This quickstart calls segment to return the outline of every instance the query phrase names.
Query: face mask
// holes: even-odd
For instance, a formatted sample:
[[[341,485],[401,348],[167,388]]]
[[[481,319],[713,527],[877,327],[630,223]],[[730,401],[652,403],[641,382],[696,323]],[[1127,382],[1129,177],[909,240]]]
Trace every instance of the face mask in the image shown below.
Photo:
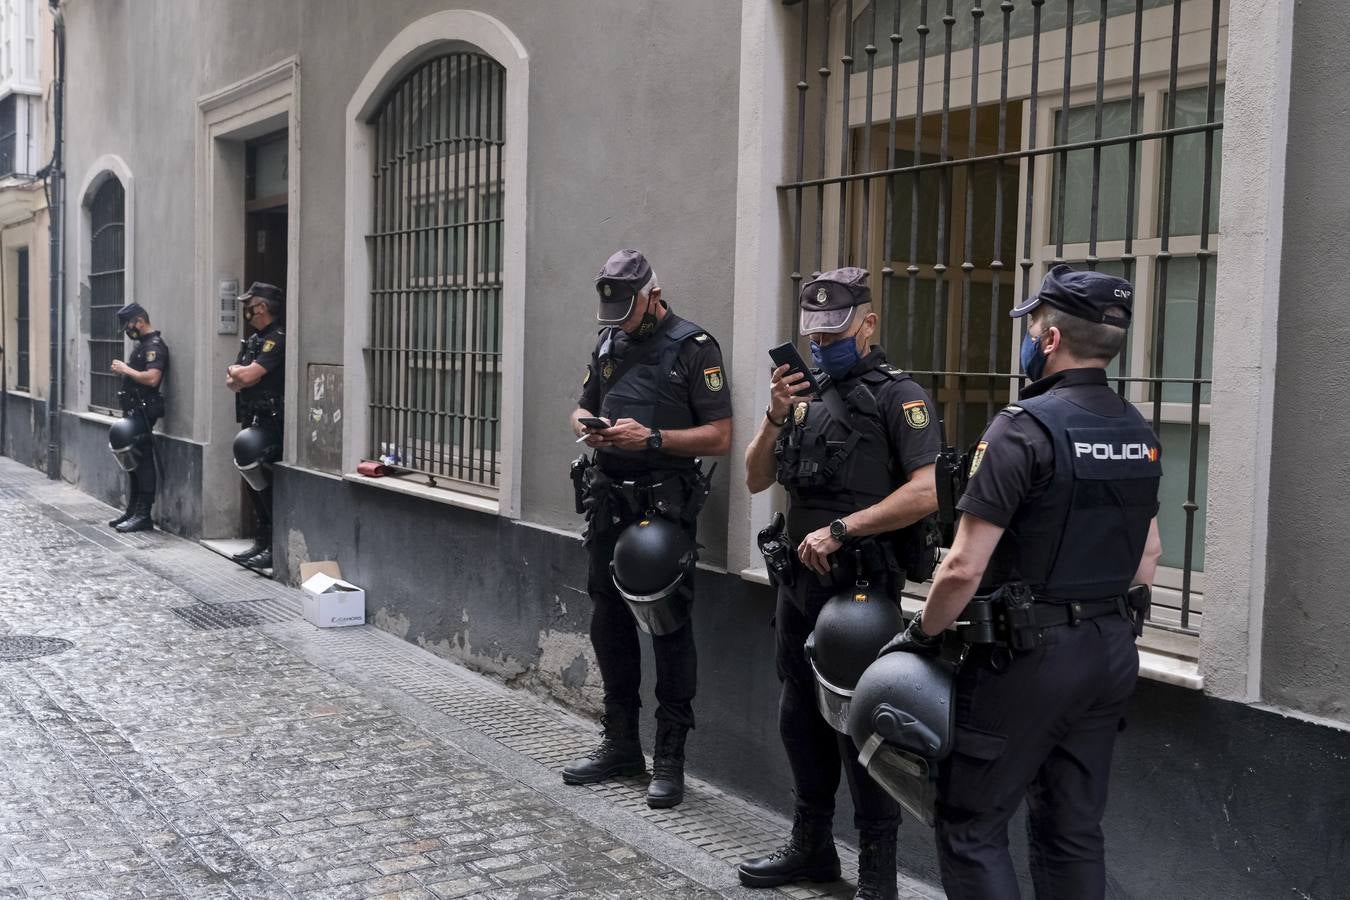
[[[140,336],[140,332],[139,329],[133,326],[129,326],[124,329],[124,332],[129,339],[138,340]]]
[[[861,358],[857,347],[856,334],[824,346],[815,341],[811,341],[810,348],[813,364],[833,379],[837,380],[845,376]]]
[[[653,310],[653,305],[649,298],[647,309],[642,318],[637,328],[631,335],[631,339],[636,342],[644,341],[654,333],[658,324],[657,318]]]
[[[1024,334],[1020,350],[1020,361],[1022,369],[1030,381],[1037,381],[1043,376],[1047,358],[1040,350],[1040,338],[1033,338],[1027,330]]]

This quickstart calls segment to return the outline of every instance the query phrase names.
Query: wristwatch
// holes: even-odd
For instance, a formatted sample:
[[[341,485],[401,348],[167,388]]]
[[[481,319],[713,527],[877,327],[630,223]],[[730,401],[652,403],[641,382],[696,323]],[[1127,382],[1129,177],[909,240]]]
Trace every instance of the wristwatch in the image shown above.
[[[653,428],[646,442],[648,449],[655,450],[661,449],[663,441],[662,435],[660,429]]]
[[[830,522],[829,527],[831,537],[838,541],[842,542],[847,536],[847,526],[843,519],[836,519]]]

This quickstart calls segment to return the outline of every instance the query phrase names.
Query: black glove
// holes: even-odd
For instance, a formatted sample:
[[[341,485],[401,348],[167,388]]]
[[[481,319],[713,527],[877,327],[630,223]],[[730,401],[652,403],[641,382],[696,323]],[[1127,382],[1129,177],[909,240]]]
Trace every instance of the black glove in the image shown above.
[[[935,656],[940,653],[943,641],[943,634],[931,636],[924,633],[920,627],[922,612],[915,615],[906,629],[881,648],[877,654],[878,658],[891,652],[908,652],[923,655]]]

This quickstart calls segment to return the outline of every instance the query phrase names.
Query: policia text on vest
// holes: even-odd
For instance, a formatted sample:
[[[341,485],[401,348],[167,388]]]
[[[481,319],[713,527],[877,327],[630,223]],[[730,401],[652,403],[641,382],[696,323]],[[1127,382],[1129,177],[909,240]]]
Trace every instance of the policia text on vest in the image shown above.
[[[941,445],[940,427],[929,395],[869,341],[878,326],[864,269],[848,268],[823,273],[802,286],[799,332],[809,338],[821,391],[813,396],[804,377],[779,365],[771,375],[770,402],[746,451],[747,487],[754,493],[782,484],[788,499],[785,523],[761,533],[761,546],[778,589],[774,622],[777,669],[781,683],[780,732],[793,775],[796,812],[792,832],[782,848],[770,855],[745,861],[739,868],[740,881],[748,887],[770,887],[797,881],[829,881],[841,873],[832,833],[835,794],[842,774],[848,779],[859,831],[858,897],[896,897],[896,836],[901,814],[900,805],[857,764],[859,750],[842,730],[852,689],[864,666],[900,624],[899,593],[907,578],[923,580],[931,570],[936,543],[934,461]]]
[[[646,770],[638,735],[640,661],[639,628],[651,635],[656,667],[657,736],[647,803],[656,808],[675,806],[683,799],[684,748],[688,731],[695,725],[696,655],[692,626],[698,514],[709,491],[711,467],[705,470],[701,458],[726,454],[731,442],[731,401],[718,342],[707,331],[669,310],[648,260],[636,250],[619,250],[606,261],[596,281],[601,330],[581,380],[581,391],[570,424],[594,455],[580,458],[571,467],[578,511],[586,516],[585,543],[589,561],[588,588],[592,603],[591,637],[604,684],[604,738],[589,755],[564,767],[564,782],[581,785]],[[602,429],[587,427],[582,420],[598,416],[613,424]]]

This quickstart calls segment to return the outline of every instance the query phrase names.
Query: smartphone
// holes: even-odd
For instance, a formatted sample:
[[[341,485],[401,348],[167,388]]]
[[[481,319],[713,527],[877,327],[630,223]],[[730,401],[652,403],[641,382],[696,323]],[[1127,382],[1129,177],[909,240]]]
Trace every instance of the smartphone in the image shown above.
[[[602,430],[610,427],[611,423],[607,420],[603,418],[591,416],[592,417],[581,417],[578,419],[579,423],[588,428],[594,430]]]
[[[804,374],[813,394],[819,396],[821,388],[802,358],[795,344],[790,341],[770,349],[769,354],[776,368],[783,365],[789,365],[789,373],[798,372]]]

